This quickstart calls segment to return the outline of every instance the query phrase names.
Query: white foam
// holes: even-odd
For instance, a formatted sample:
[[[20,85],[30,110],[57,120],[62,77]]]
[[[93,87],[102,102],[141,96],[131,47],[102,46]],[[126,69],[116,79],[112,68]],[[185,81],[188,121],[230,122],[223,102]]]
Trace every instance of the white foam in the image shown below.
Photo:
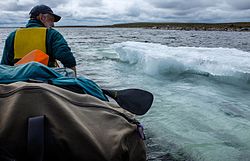
[[[242,51],[237,49],[221,48],[214,48],[192,47],[170,47],[163,45],[159,44],[136,42],[124,42],[113,44],[112,46],[118,54],[121,61],[127,62],[131,64],[136,64],[141,65],[143,69],[146,74],[153,75],[169,73],[176,73],[176,74],[188,71],[195,71],[201,73],[207,73],[213,76],[229,76],[246,77],[250,72],[250,53]]]

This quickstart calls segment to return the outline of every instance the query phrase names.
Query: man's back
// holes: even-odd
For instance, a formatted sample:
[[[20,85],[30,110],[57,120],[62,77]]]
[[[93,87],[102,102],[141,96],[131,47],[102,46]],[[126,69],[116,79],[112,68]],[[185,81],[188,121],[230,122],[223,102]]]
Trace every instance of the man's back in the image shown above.
[[[46,30],[46,42],[45,46],[47,51],[46,52],[50,57],[51,60],[56,59],[60,61],[65,67],[69,67],[70,68],[75,66],[76,64],[75,59],[66,41],[60,33],[54,29],[51,28]],[[1,64],[12,65],[17,61],[13,60],[15,59],[14,53],[19,51],[14,51],[16,31],[14,31],[14,32],[10,34],[5,43],[5,45],[2,59]],[[28,24],[26,26],[28,29],[32,28],[34,29],[39,27],[39,28],[43,27],[44,28],[42,24],[37,20],[29,20]],[[41,40],[41,37],[38,37],[37,40]],[[32,50],[37,49],[36,47]]]
[[[50,7],[43,5],[39,5],[32,8],[30,12],[30,19],[25,27],[32,32],[30,33],[35,33],[31,36],[33,40],[25,40],[29,39],[29,35],[24,34],[18,37],[20,29],[11,33],[6,40],[2,58],[1,64],[11,65],[13,66],[17,60],[15,58],[21,59],[25,54],[20,52],[26,52],[27,55],[30,51],[22,49],[27,47],[29,50],[33,50],[42,48],[42,51],[49,55],[49,66],[54,66],[55,60],[59,60],[64,66],[73,69],[76,73],[76,62],[71,50],[66,41],[60,33],[54,29],[50,28],[54,26],[54,22],[58,22],[61,18],[61,17],[53,13]],[[43,35],[45,34],[38,34],[34,29],[38,29],[36,28],[41,28],[46,29],[45,38]],[[29,41],[28,45],[25,44],[24,41]],[[15,48],[15,46],[19,46],[19,48]]]

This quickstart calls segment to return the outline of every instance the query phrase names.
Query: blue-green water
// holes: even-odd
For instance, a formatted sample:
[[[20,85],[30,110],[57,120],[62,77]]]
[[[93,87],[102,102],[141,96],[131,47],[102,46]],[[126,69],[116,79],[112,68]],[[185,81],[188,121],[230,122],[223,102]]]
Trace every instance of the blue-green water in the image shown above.
[[[177,31],[134,29],[111,29],[107,28],[103,29],[89,28],[66,28],[64,29],[58,29],[64,36],[68,42],[77,60],[77,67],[78,75],[84,75],[97,82],[100,86],[111,89],[140,88],[147,90],[153,93],[155,97],[153,105],[149,112],[145,115],[137,118],[144,124],[147,139],[146,141],[148,153],[148,160],[172,160],[179,161],[183,160],[206,161],[250,161],[250,62],[250,32],[229,32],[207,31]],[[5,38],[12,29],[0,29],[0,49],[2,50]]]

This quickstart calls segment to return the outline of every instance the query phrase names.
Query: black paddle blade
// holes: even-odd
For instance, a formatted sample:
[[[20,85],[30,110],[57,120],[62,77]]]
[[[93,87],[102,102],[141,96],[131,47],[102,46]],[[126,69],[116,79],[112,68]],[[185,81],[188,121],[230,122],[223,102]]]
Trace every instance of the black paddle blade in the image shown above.
[[[124,90],[103,90],[104,93],[109,96],[113,98],[120,106],[121,107],[134,114],[139,115],[144,115],[150,108],[153,102],[153,94],[147,91],[139,89],[126,89]]]

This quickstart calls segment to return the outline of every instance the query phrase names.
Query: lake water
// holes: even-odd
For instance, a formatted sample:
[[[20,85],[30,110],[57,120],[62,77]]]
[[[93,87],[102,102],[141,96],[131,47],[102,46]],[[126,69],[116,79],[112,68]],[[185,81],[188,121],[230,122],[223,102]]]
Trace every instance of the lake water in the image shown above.
[[[250,161],[250,39],[250,32],[193,31],[176,31],[141,29],[84,28],[58,28],[68,42],[76,58],[78,75],[83,75],[93,80],[104,88],[114,89],[139,88],[147,90],[153,93],[155,98],[153,105],[147,114],[138,118],[145,127],[148,160],[161,161],[182,161],[186,160],[203,161]],[[0,29],[0,49],[2,53],[5,38],[12,29]]]

